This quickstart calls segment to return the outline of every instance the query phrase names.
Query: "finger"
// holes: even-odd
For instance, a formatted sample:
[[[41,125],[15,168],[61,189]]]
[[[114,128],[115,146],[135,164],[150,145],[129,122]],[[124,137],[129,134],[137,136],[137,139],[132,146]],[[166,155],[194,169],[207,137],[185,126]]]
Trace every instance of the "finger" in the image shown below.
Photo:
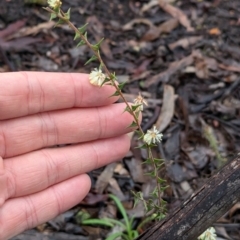
[[[119,98],[115,97],[108,98],[114,93],[114,87],[106,85],[101,88],[91,85],[89,82],[87,74],[73,73],[55,73],[33,72],[19,72],[15,73],[0,73],[0,104],[1,112],[0,119],[6,119],[33,114],[46,111],[70,108],[75,107],[80,107],[103,106],[114,102]]]
[[[81,202],[83,198],[87,195],[91,184],[89,176],[84,174],[67,180],[51,187],[43,191],[34,194],[29,196],[11,199],[7,201],[4,205],[0,210],[0,239],[8,239],[26,230],[34,227],[51,219],[52,219],[61,213],[71,208]]]
[[[120,103],[98,108],[94,108],[76,109],[56,111],[28,116],[17,119],[8,120],[0,122],[0,156],[7,158],[45,147],[61,144],[85,142],[103,138],[115,137],[126,133],[132,130],[132,128],[127,128],[133,120],[133,117],[127,112],[123,113],[126,104]]]
[[[0,207],[2,206],[4,202],[7,197],[7,191],[4,191],[4,189],[7,190],[6,185],[7,187],[7,178],[6,171],[4,169],[3,160],[0,156]]]
[[[77,175],[91,171],[109,163],[123,158],[129,150],[130,144],[130,138],[126,135],[124,135],[119,137],[101,140],[59,148],[45,149],[33,152],[20,156],[4,160],[4,166],[7,173],[8,181],[8,191],[3,195],[9,198],[22,196],[34,193],[40,191],[60,182]]]

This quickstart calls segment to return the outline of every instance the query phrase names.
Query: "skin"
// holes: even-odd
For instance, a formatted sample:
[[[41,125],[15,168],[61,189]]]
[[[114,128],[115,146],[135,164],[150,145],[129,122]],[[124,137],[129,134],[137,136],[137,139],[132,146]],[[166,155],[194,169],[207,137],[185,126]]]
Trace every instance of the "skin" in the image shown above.
[[[0,73],[0,80],[0,180],[0,240],[8,239],[28,229],[32,228],[53,218],[81,202],[90,190],[91,183],[87,172],[120,159],[128,152],[130,145],[130,140],[127,133],[134,129],[127,128],[133,120],[128,112],[123,113],[125,105],[121,103],[113,104],[118,98],[109,96],[115,92],[113,87],[105,86],[101,88],[91,85],[86,74],[29,72],[19,72],[17,73]],[[59,144],[69,144],[73,145],[57,148],[52,146]]]

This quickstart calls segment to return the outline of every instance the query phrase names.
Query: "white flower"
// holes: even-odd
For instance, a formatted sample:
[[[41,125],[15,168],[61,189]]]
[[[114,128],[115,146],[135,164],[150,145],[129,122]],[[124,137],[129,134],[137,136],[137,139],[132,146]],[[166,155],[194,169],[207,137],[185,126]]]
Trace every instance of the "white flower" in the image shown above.
[[[48,4],[51,8],[55,9],[61,7],[62,3],[60,0],[48,0]]]
[[[141,96],[140,92],[138,96],[138,97],[134,99],[134,104],[132,105],[136,106],[139,105],[137,109],[135,110],[138,111],[143,111],[143,106],[145,103],[146,107],[148,105],[146,101],[147,100],[143,100],[145,99]]]
[[[92,85],[101,86],[104,81],[106,77],[106,76],[103,72],[102,74],[102,70],[100,69],[95,68],[90,74],[89,77],[90,82]]]
[[[216,240],[216,238],[215,229],[212,227],[209,228],[197,238],[200,240]]]
[[[146,142],[149,146],[152,142],[154,144],[160,142],[162,139],[163,134],[162,134],[156,129],[156,125],[155,127],[154,125],[152,130],[148,130],[146,134],[145,134],[143,139],[145,143]]]

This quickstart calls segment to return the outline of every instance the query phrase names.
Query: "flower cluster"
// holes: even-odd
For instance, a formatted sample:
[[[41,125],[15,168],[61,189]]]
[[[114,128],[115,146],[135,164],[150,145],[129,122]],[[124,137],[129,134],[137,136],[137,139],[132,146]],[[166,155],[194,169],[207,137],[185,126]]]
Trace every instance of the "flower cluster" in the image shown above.
[[[91,84],[97,86],[102,86],[103,83],[106,78],[106,76],[103,72],[102,74],[102,70],[100,69],[95,68],[93,71],[92,70],[89,76],[89,79]]]
[[[146,134],[145,134],[143,139],[148,145],[155,144],[161,141],[162,139],[163,134],[159,132],[156,128],[156,126],[153,126],[152,130],[148,130]]]
[[[215,229],[212,227],[209,228],[197,238],[200,240],[216,240],[216,238]]]
[[[61,7],[62,3],[60,0],[48,0],[48,4],[52,9],[56,9]]]
[[[147,105],[146,106],[148,105],[146,101],[141,95],[140,92],[138,96],[135,100],[134,98],[134,106],[138,106],[136,110],[137,111],[143,111],[143,105]]]

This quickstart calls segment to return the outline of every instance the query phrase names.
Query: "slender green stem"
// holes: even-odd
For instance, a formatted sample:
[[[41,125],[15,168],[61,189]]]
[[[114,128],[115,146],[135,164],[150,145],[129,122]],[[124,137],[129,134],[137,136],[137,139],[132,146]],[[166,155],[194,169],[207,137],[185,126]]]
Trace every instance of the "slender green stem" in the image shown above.
[[[159,176],[158,178],[158,169],[156,164],[154,160],[154,158],[152,154],[151,148],[149,146],[148,151],[149,157],[151,160],[154,167],[154,174],[157,188],[158,192],[158,204],[161,208],[161,188],[160,184],[158,180]]]

